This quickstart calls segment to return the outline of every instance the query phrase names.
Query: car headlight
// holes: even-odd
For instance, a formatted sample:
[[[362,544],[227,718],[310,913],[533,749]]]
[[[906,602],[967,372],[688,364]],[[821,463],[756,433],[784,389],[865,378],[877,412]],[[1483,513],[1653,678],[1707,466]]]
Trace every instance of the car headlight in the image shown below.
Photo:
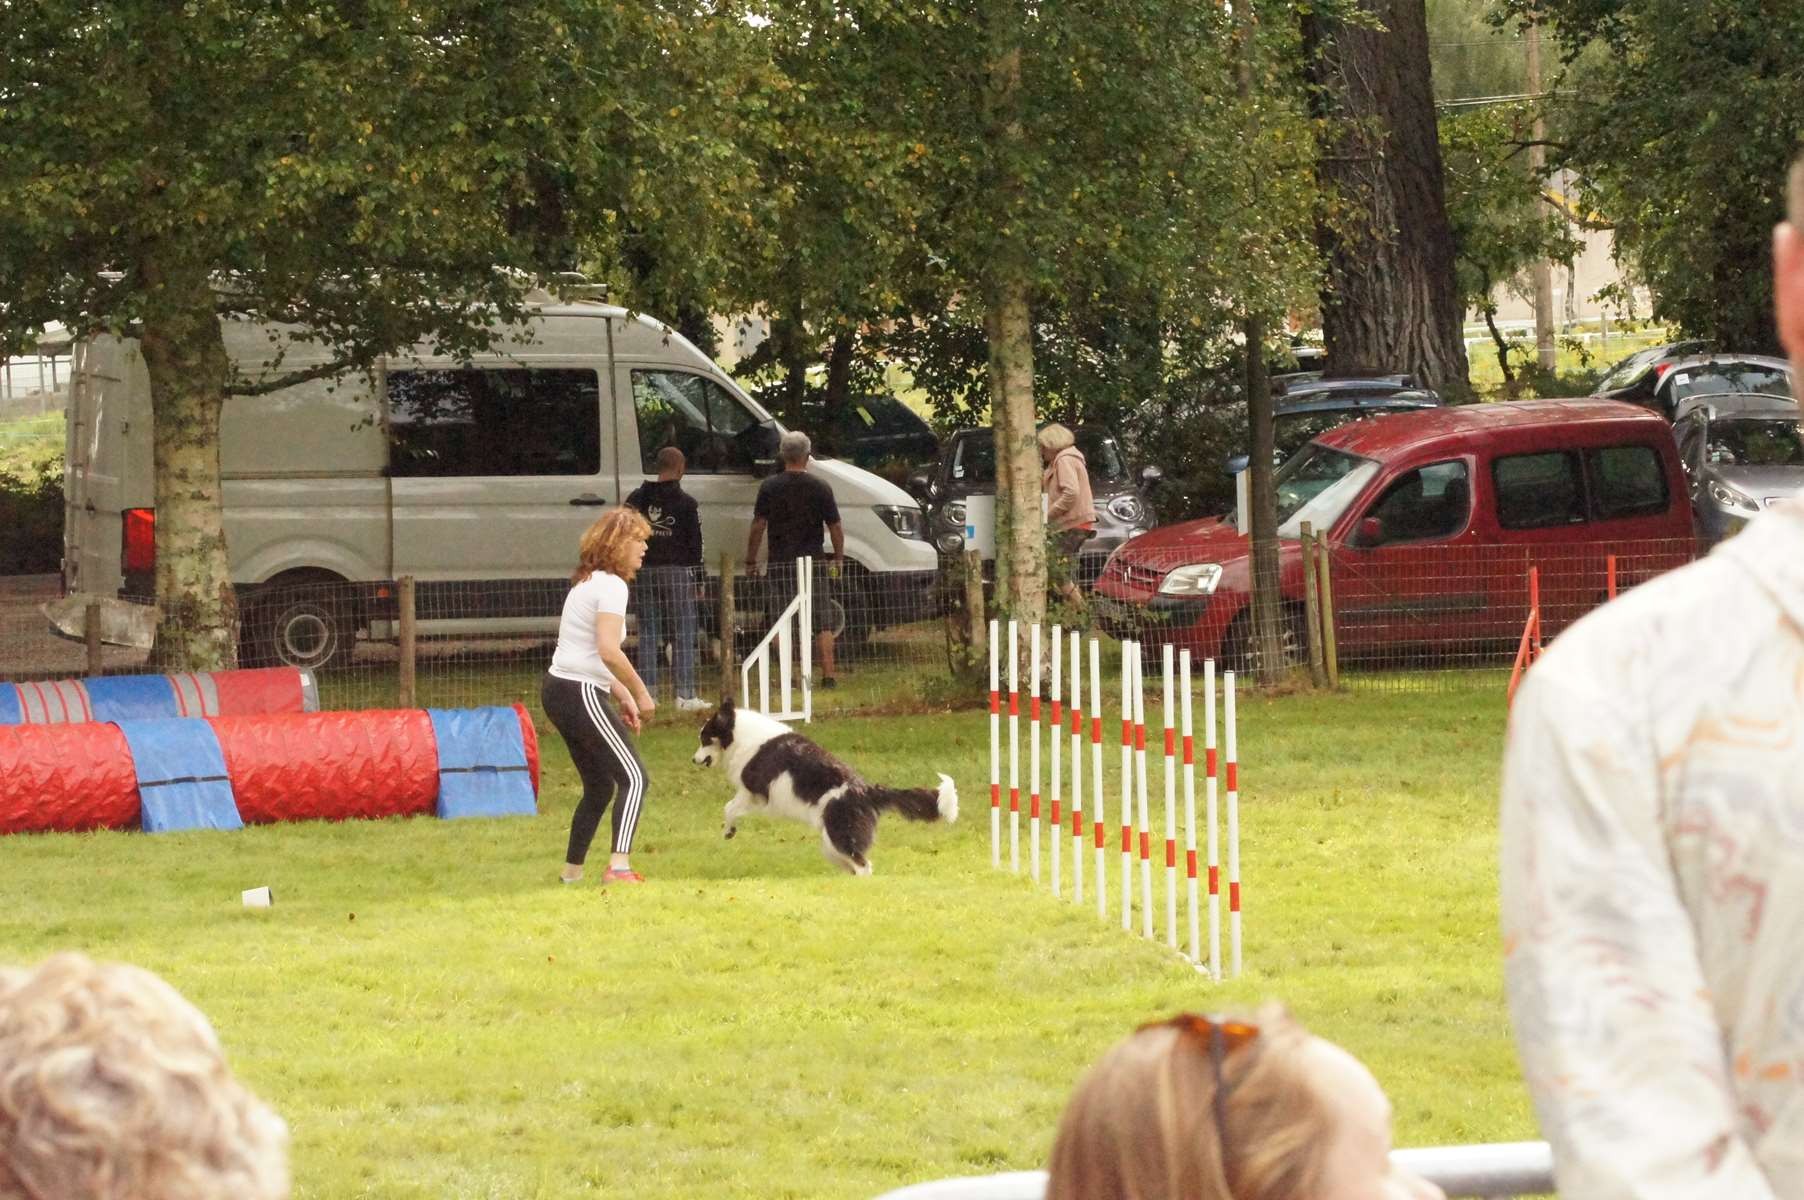
[[[1106,510],[1115,518],[1125,524],[1132,525],[1145,525],[1148,520],[1147,506],[1138,496],[1131,494],[1122,494],[1110,498],[1106,504]]]
[[[1756,501],[1730,486],[1720,482],[1713,481],[1709,485],[1709,494],[1713,501],[1725,508],[1738,512],[1754,514],[1760,510]]]
[[[950,500],[938,510],[938,520],[940,524],[948,528],[958,531],[961,535],[966,523],[967,516],[966,503],[962,500]]]
[[[873,509],[877,516],[899,537],[916,540],[925,540],[924,521],[919,507],[906,506],[876,505]]]
[[[1216,563],[1202,563],[1181,566],[1169,572],[1159,586],[1158,592],[1163,595],[1186,596],[1210,596],[1216,590],[1222,575],[1222,566]]]

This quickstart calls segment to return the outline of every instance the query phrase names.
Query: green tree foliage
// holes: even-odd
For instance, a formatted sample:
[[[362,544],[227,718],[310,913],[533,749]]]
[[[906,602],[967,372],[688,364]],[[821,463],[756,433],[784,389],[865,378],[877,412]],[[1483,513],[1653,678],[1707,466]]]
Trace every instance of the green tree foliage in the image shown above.
[[[1230,354],[1230,330],[1250,309],[1275,319],[1311,293],[1315,257],[1307,235],[1313,142],[1292,68],[1296,34],[1276,5],[1270,27],[1243,53],[1229,12],[1215,5],[1069,0],[1030,7],[974,2],[920,6],[873,2],[773,16],[786,71],[801,84],[784,127],[809,133],[770,164],[770,190],[785,208],[779,254],[751,273],[780,312],[800,313],[811,331],[802,353],[820,356],[854,320],[864,347],[900,358],[932,396],[943,424],[995,424],[1015,471],[1001,470],[999,490],[1019,496],[1021,564],[1005,573],[1015,608],[1038,602],[1038,469],[1030,434],[1038,417],[1112,421],[1138,434],[1141,418],[1167,407],[1197,407],[1197,375]],[[1242,96],[1236,74],[1244,60],[1254,86]]]
[[[1618,249],[1655,294],[1654,316],[1738,350],[1772,349],[1769,244],[1771,226],[1782,216],[1784,173],[1804,134],[1804,6],[1763,0],[1506,0],[1506,17],[1548,23],[1569,65],[1557,81],[1553,125],[1558,131],[1549,164],[1571,168],[1584,181],[1583,202],[1612,223]]]
[[[1510,281],[1539,258],[1568,263],[1580,248],[1566,220],[1550,212],[1540,199],[1545,182],[1528,168],[1523,148],[1530,135],[1531,113],[1528,103],[1475,107],[1441,114],[1439,130],[1447,187],[1448,214],[1454,237],[1458,286],[1465,307],[1478,309],[1486,320],[1506,384],[1514,380],[1509,343],[1495,324],[1495,287]]]
[[[704,22],[687,9],[551,0],[505,7],[476,0],[184,0],[11,0],[0,4],[0,320],[13,337],[56,319],[83,333],[105,328],[138,335],[149,372],[156,421],[159,647],[165,661],[215,667],[233,660],[235,614],[219,508],[218,419],[227,392],[269,390],[287,377],[238,378],[222,349],[219,317],[286,323],[333,347],[346,368],[428,337],[454,355],[488,345],[492,323],[521,315],[520,275],[574,266],[585,251],[617,264],[647,229],[686,228],[683,253],[662,256],[662,277],[707,279],[723,241],[753,233],[736,98],[757,75],[756,59],[740,53],[752,31],[728,13]]]

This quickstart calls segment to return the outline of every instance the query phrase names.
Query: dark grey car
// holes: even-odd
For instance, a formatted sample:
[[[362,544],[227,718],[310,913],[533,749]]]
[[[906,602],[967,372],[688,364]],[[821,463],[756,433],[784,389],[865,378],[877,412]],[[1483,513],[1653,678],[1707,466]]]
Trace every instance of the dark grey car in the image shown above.
[[[1076,445],[1086,458],[1097,516],[1096,532],[1080,549],[1078,571],[1081,584],[1093,581],[1114,549],[1123,542],[1154,526],[1154,509],[1141,487],[1150,487],[1162,477],[1157,467],[1146,467],[1136,479],[1118,439],[1106,428],[1081,424],[1073,428]],[[910,478],[909,487],[921,502],[925,513],[928,539],[944,557],[956,557],[963,549],[966,518],[965,501],[970,496],[995,494],[995,452],[992,428],[958,430],[949,438],[939,462]]]
[[[1682,402],[1673,425],[1681,459],[1687,475],[1694,521],[1700,545],[1707,548],[1739,531],[1756,513],[1778,501],[1804,492],[1804,443],[1799,430],[1800,409],[1795,400],[1777,396],[1733,393],[1698,396]]]

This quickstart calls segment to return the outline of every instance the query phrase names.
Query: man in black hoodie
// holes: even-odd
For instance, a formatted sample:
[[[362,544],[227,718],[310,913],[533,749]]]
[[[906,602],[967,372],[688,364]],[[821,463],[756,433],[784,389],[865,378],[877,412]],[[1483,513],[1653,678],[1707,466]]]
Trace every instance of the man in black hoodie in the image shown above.
[[[676,709],[696,712],[709,706],[697,695],[695,673],[697,618],[695,589],[703,562],[702,536],[697,501],[683,490],[680,482],[686,466],[682,451],[667,445],[657,454],[658,479],[644,483],[627,496],[626,504],[644,515],[652,527],[647,550],[633,588],[638,620],[636,667],[648,690],[657,691],[663,636],[670,636],[676,687]]]

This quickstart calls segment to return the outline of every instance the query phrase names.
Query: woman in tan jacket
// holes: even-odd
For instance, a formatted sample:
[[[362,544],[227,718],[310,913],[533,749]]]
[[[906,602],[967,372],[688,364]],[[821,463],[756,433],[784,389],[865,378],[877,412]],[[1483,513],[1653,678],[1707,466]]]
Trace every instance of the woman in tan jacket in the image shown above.
[[[1075,446],[1072,431],[1062,424],[1053,423],[1038,432],[1038,446],[1043,465],[1042,490],[1046,500],[1046,525],[1050,535],[1052,548],[1062,565],[1054,574],[1060,595],[1068,602],[1081,605],[1083,601],[1076,582],[1077,557],[1080,548],[1094,533],[1097,519],[1085,456]]]

